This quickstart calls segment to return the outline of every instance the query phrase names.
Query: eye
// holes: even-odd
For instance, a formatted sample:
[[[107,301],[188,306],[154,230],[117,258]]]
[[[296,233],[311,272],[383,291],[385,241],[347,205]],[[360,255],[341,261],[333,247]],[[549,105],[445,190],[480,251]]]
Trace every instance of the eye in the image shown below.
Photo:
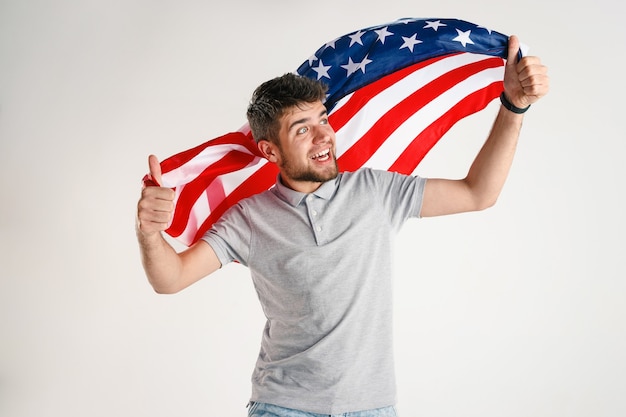
[[[328,119],[326,118],[324,118],[320,120],[320,124],[323,125],[328,125],[329,123]]]
[[[298,134],[303,134],[307,132],[308,131],[308,127],[305,126],[300,128],[295,132]]]

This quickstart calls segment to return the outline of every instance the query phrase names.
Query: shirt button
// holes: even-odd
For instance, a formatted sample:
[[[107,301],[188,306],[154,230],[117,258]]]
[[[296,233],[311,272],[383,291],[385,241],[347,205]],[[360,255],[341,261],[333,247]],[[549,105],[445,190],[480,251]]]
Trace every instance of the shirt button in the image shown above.
[[[316,216],[318,214],[316,210],[313,210],[312,213],[313,216]]]
[[[316,231],[320,232],[322,229],[322,227],[321,226],[317,226],[316,229]]]
[[[310,194],[307,198],[307,201],[310,202],[313,200],[313,196],[311,195]]]

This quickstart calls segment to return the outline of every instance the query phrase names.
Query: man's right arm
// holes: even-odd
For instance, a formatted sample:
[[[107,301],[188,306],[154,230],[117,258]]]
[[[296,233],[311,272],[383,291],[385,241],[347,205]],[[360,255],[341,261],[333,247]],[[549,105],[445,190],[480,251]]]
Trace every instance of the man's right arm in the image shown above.
[[[136,231],[144,269],[149,282],[157,293],[169,294],[178,292],[220,268],[221,264],[217,256],[209,244],[202,240],[197,242],[186,250],[179,253],[166,241],[162,235],[172,217],[174,209],[174,191],[168,188],[157,186],[149,186],[143,188],[141,197],[138,203]],[[161,184],[161,169],[157,158],[151,154],[149,158],[150,175],[155,184]]]

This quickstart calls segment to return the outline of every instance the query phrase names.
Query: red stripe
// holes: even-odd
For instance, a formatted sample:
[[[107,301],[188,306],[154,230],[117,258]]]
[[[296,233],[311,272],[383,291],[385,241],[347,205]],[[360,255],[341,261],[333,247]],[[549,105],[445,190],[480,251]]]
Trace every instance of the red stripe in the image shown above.
[[[193,243],[198,240],[208,231],[215,221],[221,217],[226,210],[244,198],[254,195],[267,190],[275,183],[278,172],[278,167],[272,163],[267,163],[250,176],[228,195],[210,214],[204,221],[193,238]]]
[[[221,178],[222,177],[218,177],[211,183],[204,193],[207,199],[209,207],[211,211],[221,203],[225,199],[226,195]]]
[[[502,66],[502,60],[498,58],[491,58],[453,69],[427,84],[414,92],[391,109],[382,117],[373,124],[370,130],[339,158],[341,170],[352,171],[360,168],[400,125],[430,102],[443,93],[469,77],[486,69]]]
[[[423,158],[445,133],[456,123],[463,118],[483,109],[494,99],[498,97],[503,88],[503,81],[497,81],[484,88],[469,95],[454,106],[422,132],[409,144],[391,167],[387,170],[407,174],[412,173]]]
[[[178,198],[172,223],[167,230],[168,234],[173,237],[179,237],[184,231],[193,207],[196,201],[216,178],[221,175],[243,169],[251,163],[255,156],[238,151],[231,151],[218,161],[207,166],[201,174],[184,186]]]
[[[451,54],[451,55],[433,58],[429,60],[417,63],[383,77],[376,81],[369,84],[354,92],[348,103],[341,107],[335,111],[333,110],[329,116],[329,120],[333,128],[337,131],[344,127],[354,116],[358,111],[374,97],[394,84],[418,70],[434,63],[440,60],[458,54]]]
[[[208,141],[195,147],[179,153],[166,159],[161,162],[161,168],[163,174],[174,170],[182,166],[187,163],[207,148],[212,146],[223,145],[240,145],[246,148],[254,155],[261,156],[250,134],[246,135],[240,132],[232,132]]]

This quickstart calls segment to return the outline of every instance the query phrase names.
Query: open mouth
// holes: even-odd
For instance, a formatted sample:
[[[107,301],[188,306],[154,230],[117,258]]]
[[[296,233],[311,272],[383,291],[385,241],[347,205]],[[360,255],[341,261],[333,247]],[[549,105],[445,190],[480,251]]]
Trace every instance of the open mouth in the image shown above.
[[[319,161],[325,161],[329,159],[330,157],[330,149],[327,149],[323,151],[316,154],[311,157],[311,159]]]

